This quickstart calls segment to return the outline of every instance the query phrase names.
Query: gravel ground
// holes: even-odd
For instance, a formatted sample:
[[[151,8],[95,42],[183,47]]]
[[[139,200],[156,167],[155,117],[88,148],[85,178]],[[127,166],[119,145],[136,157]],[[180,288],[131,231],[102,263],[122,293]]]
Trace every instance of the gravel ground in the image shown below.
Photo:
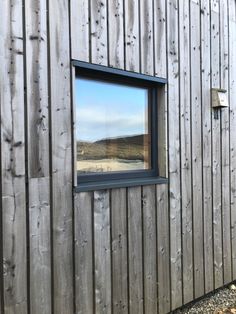
[[[188,305],[182,308],[172,312],[174,314],[179,314],[183,313],[188,314],[211,314],[236,313],[236,283],[233,284],[218,290],[214,293],[212,293],[203,298],[196,302],[191,303]]]

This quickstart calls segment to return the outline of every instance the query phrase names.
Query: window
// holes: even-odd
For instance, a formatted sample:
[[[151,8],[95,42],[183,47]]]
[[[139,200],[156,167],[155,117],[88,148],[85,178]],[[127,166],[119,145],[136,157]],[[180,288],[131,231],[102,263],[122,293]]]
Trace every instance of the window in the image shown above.
[[[98,186],[113,186],[118,184],[123,185],[126,183],[143,180],[143,179],[158,178],[158,158],[157,149],[158,145],[157,122],[157,111],[158,106],[157,95],[157,85],[156,78],[148,77],[130,72],[97,66],[80,62],[76,62],[74,87],[75,117],[75,139],[76,143],[75,148],[76,168],[78,179],[78,186],[91,185]]]
[[[78,174],[117,172],[150,169],[152,168],[151,159],[151,137],[149,101],[149,90],[145,88],[124,85],[97,80],[78,77],[76,80],[76,99],[77,127],[76,131],[77,151],[77,168]]]

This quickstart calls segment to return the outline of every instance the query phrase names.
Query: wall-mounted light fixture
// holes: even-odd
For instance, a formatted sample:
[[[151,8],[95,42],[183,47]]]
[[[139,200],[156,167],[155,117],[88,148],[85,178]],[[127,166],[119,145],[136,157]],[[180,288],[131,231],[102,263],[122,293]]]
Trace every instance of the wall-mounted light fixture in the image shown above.
[[[218,88],[212,88],[212,106],[213,108],[217,108],[228,107],[228,101],[227,94],[227,90]]]
[[[227,90],[218,88],[212,88],[212,107],[214,110],[214,118],[217,119],[219,118],[219,109],[223,108],[228,107],[228,103]]]

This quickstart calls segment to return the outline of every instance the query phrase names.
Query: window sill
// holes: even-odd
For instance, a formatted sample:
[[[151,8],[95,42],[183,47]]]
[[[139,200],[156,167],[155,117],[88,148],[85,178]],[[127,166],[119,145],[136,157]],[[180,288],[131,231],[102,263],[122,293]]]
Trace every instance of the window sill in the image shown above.
[[[110,180],[103,182],[97,182],[81,183],[76,187],[75,188],[75,192],[78,193],[78,192],[93,191],[105,189],[119,188],[130,187],[147,185],[160,184],[168,184],[168,179],[163,177],[151,177],[149,178],[142,178],[128,179]]]

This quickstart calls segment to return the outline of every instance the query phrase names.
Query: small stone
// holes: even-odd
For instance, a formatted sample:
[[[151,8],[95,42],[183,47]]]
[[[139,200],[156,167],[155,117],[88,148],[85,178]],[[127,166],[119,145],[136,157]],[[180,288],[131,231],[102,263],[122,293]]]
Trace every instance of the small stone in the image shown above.
[[[229,287],[230,290],[236,290],[236,285],[235,284],[231,284]]]

